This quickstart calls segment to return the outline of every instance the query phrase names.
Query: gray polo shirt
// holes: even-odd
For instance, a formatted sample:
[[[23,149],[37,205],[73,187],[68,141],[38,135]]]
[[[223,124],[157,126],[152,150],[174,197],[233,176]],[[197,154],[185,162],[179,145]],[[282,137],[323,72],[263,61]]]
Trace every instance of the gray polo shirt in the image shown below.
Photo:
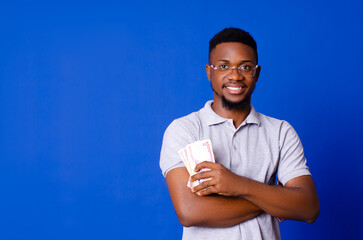
[[[233,120],[224,118],[215,113],[211,107],[212,101],[208,101],[202,109],[186,116],[175,120],[169,125],[164,135],[160,160],[160,166],[164,176],[172,169],[185,166],[177,152],[186,145],[198,140],[211,139],[216,162],[220,163],[238,175],[247,177],[266,184],[275,185],[277,175],[279,181],[283,184],[294,178],[304,175],[310,175],[305,159],[302,145],[296,132],[288,122],[269,117],[256,112],[253,107],[250,113],[243,123],[237,128],[233,125]],[[281,239],[277,220],[269,214],[265,213],[232,227],[224,228],[184,227],[183,240],[216,239],[227,239],[231,240],[252,239]]]

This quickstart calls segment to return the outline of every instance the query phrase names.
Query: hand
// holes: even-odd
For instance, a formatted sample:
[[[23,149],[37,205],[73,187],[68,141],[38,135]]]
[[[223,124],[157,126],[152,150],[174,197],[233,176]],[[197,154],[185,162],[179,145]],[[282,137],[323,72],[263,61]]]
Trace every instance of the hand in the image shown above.
[[[210,180],[206,180],[199,184],[198,186],[191,188],[192,192],[196,193],[197,195],[202,196],[213,194],[217,194],[225,196],[240,196],[241,194],[239,191],[241,186],[243,186],[243,182],[247,179],[237,175],[233,173],[222,165],[221,164],[209,162],[205,161],[205,162],[200,163],[195,167],[195,172],[197,172],[204,168],[210,169],[210,171],[203,171],[196,174],[190,177],[189,181],[192,182],[201,179],[206,179],[210,178]]]

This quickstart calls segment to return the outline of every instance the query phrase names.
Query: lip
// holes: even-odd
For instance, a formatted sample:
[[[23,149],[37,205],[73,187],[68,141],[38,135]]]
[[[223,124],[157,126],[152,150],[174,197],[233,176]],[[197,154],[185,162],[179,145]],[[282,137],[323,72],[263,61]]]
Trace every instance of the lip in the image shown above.
[[[225,88],[232,90],[237,91],[243,88],[241,87],[233,87],[229,86]]]
[[[228,93],[234,95],[242,94],[247,89],[247,85],[243,84],[229,83],[225,84],[224,84],[222,88],[224,88],[227,92]]]

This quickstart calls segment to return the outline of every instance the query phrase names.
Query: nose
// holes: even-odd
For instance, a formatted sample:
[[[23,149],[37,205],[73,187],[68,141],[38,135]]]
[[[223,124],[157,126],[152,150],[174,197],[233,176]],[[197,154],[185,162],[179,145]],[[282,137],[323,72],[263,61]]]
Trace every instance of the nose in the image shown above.
[[[228,79],[233,80],[241,80],[243,79],[243,75],[241,74],[240,74],[239,70],[235,67],[234,67],[230,69],[230,73],[229,71],[227,78],[228,76]]]

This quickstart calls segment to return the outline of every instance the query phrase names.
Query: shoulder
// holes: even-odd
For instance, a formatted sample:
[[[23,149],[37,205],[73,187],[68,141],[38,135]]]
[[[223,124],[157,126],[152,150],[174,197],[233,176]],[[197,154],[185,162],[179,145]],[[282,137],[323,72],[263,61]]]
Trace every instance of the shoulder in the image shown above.
[[[272,117],[266,115],[261,113],[257,113],[258,117],[260,121],[260,126],[264,128],[279,130],[288,128],[292,128],[292,127],[286,120],[282,120]]]
[[[178,153],[178,151],[186,146],[186,145],[196,141],[199,139],[199,121],[197,113],[192,113],[188,115],[174,120],[167,128],[164,134],[163,139],[161,152],[160,157],[160,167],[162,171],[164,176],[172,169],[179,167],[183,167],[184,165]]]
[[[174,135],[190,135],[196,138],[197,140],[202,123],[200,116],[200,111],[196,111],[198,112],[193,112],[185,116],[176,119],[171,122],[167,128],[164,134],[165,135],[171,134]]]
[[[257,113],[260,121],[260,127],[266,132],[270,135],[272,134],[278,138],[280,142],[280,145],[283,141],[287,140],[298,139],[298,136],[295,130],[289,122],[285,120],[281,120],[276,118],[265,115],[261,113]]]

